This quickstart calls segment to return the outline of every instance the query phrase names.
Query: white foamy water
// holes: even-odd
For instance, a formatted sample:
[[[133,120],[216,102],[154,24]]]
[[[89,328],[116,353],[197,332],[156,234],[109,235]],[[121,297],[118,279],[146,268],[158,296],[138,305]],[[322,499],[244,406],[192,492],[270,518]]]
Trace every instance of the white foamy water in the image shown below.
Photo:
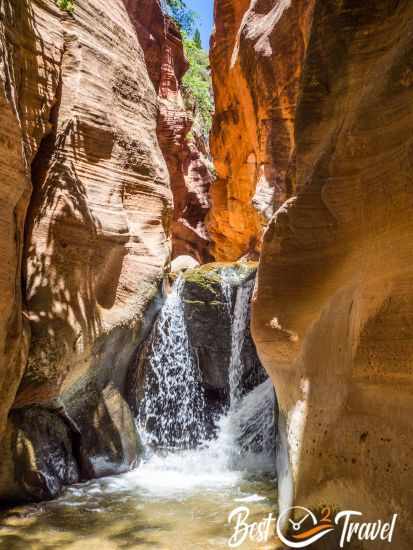
[[[245,396],[241,397],[241,380],[243,369],[241,354],[247,328],[249,307],[254,281],[248,281],[237,287],[234,308],[231,318],[231,360],[229,368],[230,394],[230,409],[217,420],[217,434],[214,440],[206,440],[203,409],[205,404],[196,381],[199,374],[191,351],[185,324],[182,296],[184,282],[180,278],[175,284],[163,308],[156,326],[150,350],[150,366],[157,379],[146,378],[146,394],[141,409],[138,425],[143,441],[157,450],[147,450],[144,462],[139,469],[123,477],[122,483],[133,483],[155,495],[166,494],[175,496],[203,488],[211,491],[234,486],[246,475],[256,472],[274,472],[275,456],[275,441],[274,418],[275,398],[271,380],[267,380]],[[237,274],[231,271],[223,280],[222,288],[230,314],[232,299],[231,283]],[[155,419],[162,434],[157,436],[147,431],[148,421]],[[156,393],[149,385],[155,383]],[[188,449],[190,443],[197,448]]]
[[[145,396],[140,406],[138,421],[139,430],[144,439],[144,443],[177,449],[184,449],[205,438],[205,422],[204,415],[205,405],[202,387],[199,382],[200,377],[195,359],[190,348],[185,322],[182,295],[184,279],[178,278],[166,300],[150,337],[148,372],[145,381]]]
[[[229,370],[230,395],[231,401],[231,408],[235,405],[239,399],[241,388],[241,379],[243,371],[243,367],[241,359],[241,354],[246,334],[247,322],[251,296],[253,289],[254,281],[248,281],[237,288],[234,312],[232,318],[231,341],[231,358]]]
[[[228,315],[232,319],[232,293],[231,280],[234,275],[228,273],[228,270],[222,270],[221,275],[220,281],[222,292],[224,296]]]
[[[218,420],[217,438],[205,441],[204,409],[203,396],[199,392],[197,367],[192,358],[185,326],[181,296],[183,283],[179,281],[168,298],[158,320],[157,330],[149,341],[151,373],[138,425],[144,441],[149,442],[143,462],[136,470],[122,475],[99,479],[67,488],[61,498],[37,508],[24,509],[22,514],[11,512],[0,519],[1,531],[10,547],[40,550],[47,548],[118,550],[122,548],[149,550],[203,550],[228,549],[228,540],[234,529],[227,522],[230,511],[242,504],[250,509],[250,521],[261,521],[276,510],[276,489],[274,475],[274,394],[271,382],[267,380],[242,398],[237,390],[233,392],[230,410]],[[238,355],[246,328],[250,290],[238,293],[233,314],[233,334],[238,334],[240,341],[233,341],[233,358],[231,368],[240,366]],[[272,543],[262,545],[253,540],[248,540],[239,548],[243,550],[272,549]],[[237,375],[232,378],[234,384],[240,379]],[[152,431],[145,428],[155,422]],[[231,310],[229,286],[228,305]]]
[[[191,495],[206,491],[213,493],[234,489],[251,476],[264,473],[274,474],[274,462],[275,434],[273,426],[274,394],[272,383],[268,379],[239,401],[238,406],[233,408],[231,413],[222,416],[219,421],[217,438],[203,443],[200,447],[191,450],[157,451],[148,450],[143,462],[138,469],[118,477],[110,478],[110,490],[143,492],[149,498],[186,498]],[[104,491],[109,488],[105,484]]]

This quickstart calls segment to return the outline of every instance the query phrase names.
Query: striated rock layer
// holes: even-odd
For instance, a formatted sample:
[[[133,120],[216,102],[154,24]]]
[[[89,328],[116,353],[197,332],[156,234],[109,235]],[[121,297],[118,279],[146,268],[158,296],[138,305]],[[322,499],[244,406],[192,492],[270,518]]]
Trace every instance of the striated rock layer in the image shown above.
[[[397,549],[410,549],[413,535],[409,513],[413,496],[411,413],[413,409],[412,333],[413,319],[413,197],[411,179],[413,112],[413,5],[407,0],[354,2],[347,0],[337,2],[288,0],[243,2],[216,0],[216,32],[212,57],[217,104],[213,148],[219,178],[212,194],[213,207],[210,222],[215,254],[220,258],[235,257],[257,248],[254,240],[264,224],[251,205],[252,196],[262,212],[275,210],[264,236],[253,314],[253,334],[260,358],[274,380],[279,402],[284,445],[279,457],[280,505],[319,506],[326,503],[343,509],[360,510],[366,520],[388,520],[391,514],[399,513],[393,541]],[[387,547],[388,542],[375,541],[374,548]]]
[[[158,99],[147,70],[145,58],[134,26],[122,1],[77,0],[73,16],[59,9],[53,0],[12,2],[7,0],[0,5],[1,18],[0,29],[1,134],[0,147],[1,192],[0,211],[2,261],[0,267],[1,308],[0,313],[0,432],[2,439],[0,467],[0,498],[45,498],[56,495],[63,483],[127,470],[137,462],[140,449],[131,413],[123,397],[126,372],[154,311],[159,284],[171,253],[168,238],[172,202],[167,168],[157,140]],[[44,448],[56,457],[55,468],[45,456]],[[7,427],[5,417],[14,404]]]
[[[181,85],[182,78],[188,68],[188,63],[184,54],[181,34],[175,23],[169,18],[164,16],[158,1],[148,0],[136,3],[136,0],[125,0],[137,30],[140,41],[143,47],[150,76],[158,94],[159,102],[159,113],[157,130],[159,142],[169,170],[174,201],[174,211],[171,229],[172,235],[172,256],[190,255],[202,264],[212,259],[208,249],[210,242],[208,233],[205,226],[205,219],[210,207],[208,192],[213,179],[208,160],[209,150],[204,138],[197,133],[193,126],[193,114],[188,111],[184,101]]]
[[[212,208],[209,217],[208,226],[213,243],[212,252],[218,260],[233,260],[242,256],[255,257],[260,250],[263,229],[275,211],[290,194],[294,186],[294,176],[288,172],[294,153],[294,119],[303,59],[313,2],[303,0],[270,2],[263,0],[253,2],[234,0],[215,0],[216,29],[212,40],[211,61],[216,107],[211,140],[211,148],[217,172],[217,180],[211,189]]]

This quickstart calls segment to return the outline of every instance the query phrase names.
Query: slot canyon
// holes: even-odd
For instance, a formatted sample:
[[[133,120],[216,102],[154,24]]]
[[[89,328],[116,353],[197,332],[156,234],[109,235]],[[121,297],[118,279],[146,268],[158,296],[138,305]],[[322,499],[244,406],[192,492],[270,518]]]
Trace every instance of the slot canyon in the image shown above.
[[[0,549],[69,548],[191,550],[235,547],[266,550],[304,547],[304,535],[293,534],[304,509],[315,517],[307,546],[316,550],[412,549],[413,450],[413,210],[413,3],[405,0],[0,0]],[[350,510],[360,512],[359,522],[394,522],[387,537],[363,537],[357,529],[343,544],[342,525],[320,517]],[[232,546],[231,512],[247,508],[251,525],[272,517],[265,536],[257,529]],[[202,27],[207,10],[213,28]]]

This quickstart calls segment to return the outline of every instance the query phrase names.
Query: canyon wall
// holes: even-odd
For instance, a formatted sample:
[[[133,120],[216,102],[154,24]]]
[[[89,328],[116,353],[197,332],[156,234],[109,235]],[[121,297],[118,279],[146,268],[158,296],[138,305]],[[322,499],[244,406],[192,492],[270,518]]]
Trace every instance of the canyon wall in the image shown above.
[[[208,225],[212,241],[212,251],[217,260],[233,260],[243,256],[256,257],[260,250],[263,230],[274,212],[291,193],[294,182],[289,167],[294,156],[294,119],[307,32],[313,3],[296,0],[291,6],[289,1],[271,3],[260,0],[251,4],[246,0],[215,0],[216,29],[212,39],[211,60],[216,108],[211,139],[211,148],[218,179],[211,189],[212,206]],[[289,13],[288,21],[279,22],[287,5]]]
[[[185,57],[181,34],[175,22],[163,14],[159,2],[148,0],[136,3],[136,0],[125,0],[137,30],[140,41],[143,47],[150,77],[158,94],[159,102],[159,110],[157,132],[161,149],[165,158],[170,175],[174,202],[174,208],[171,228],[172,238],[172,258],[182,255],[190,255],[202,264],[212,259],[208,249],[210,242],[205,223],[205,219],[210,207],[208,192],[213,179],[210,168],[208,144],[193,126],[193,113],[189,112],[184,100],[182,86],[182,78],[188,68],[188,62]]]
[[[274,380],[280,407],[281,451],[279,458],[280,507],[295,505],[317,507],[327,503],[342,509],[359,510],[367,520],[388,520],[392,513],[399,514],[393,543],[399,549],[409,549],[413,536],[409,514],[413,495],[411,414],[413,409],[412,337],[413,315],[412,221],[413,199],[411,180],[413,78],[412,55],[413,7],[408,0],[354,2],[349,0],[334,2],[289,0],[242,2],[216,0],[215,13],[217,19],[212,60],[218,101],[212,146],[219,178],[212,194],[211,233],[218,258],[236,257],[251,250],[251,242],[259,235],[264,222],[254,211],[253,204],[266,207],[270,221],[264,235],[253,313],[253,334],[261,360]],[[379,549],[389,543],[369,543]]]
[[[1,182],[0,349],[1,357],[0,380],[0,498],[10,500],[51,498],[67,483],[127,470],[139,461],[140,447],[131,412],[124,398],[126,375],[138,347],[159,306],[160,285],[171,251],[172,196],[168,171],[157,137],[159,125],[159,99],[152,81],[152,68],[136,32],[133,10],[140,2],[77,0],[72,14],[59,9],[53,0],[12,2],[7,0],[1,4],[0,43]],[[165,28],[170,24],[162,16],[158,22]],[[168,67],[159,65],[162,80]]]

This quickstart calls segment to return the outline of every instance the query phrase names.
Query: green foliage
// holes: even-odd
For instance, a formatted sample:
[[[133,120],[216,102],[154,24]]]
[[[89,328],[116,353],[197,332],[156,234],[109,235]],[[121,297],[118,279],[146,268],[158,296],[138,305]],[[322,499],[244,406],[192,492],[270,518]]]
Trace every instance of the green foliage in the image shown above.
[[[194,28],[198,15],[187,6],[185,0],[162,0],[166,12],[173,18],[180,28],[182,33],[185,53],[190,65],[189,69],[183,78],[183,90],[187,108],[193,110],[195,117],[194,130],[200,132],[207,140],[211,126],[213,107],[211,75],[210,74],[208,53],[202,49],[201,35],[199,29],[194,30]],[[188,38],[193,34],[193,38]],[[187,139],[192,139],[190,135]]]
[[[166,6],[166,10],[170,16],[174,19],[182,31],[191,34],[195,25],[197,17],[196,13],[192,9],[188,8],[184,0],[165,0]]]
[[[193,40],[196,46],[200,49],[202,49],[202,45],[201,36],[199,29],[196,29]]]
[[[203,135],[207,139],[211,128],[212,114],[214,109],[212,95],[212,87],[208,53],[199,46],[195,39],[190,39],[184,33],[183,40],[185,53],[190,65],[188,70],[183,78],[183,87],[184,95],[188,108],[193,110],[195,115],[195,120],[198,124]]]
[[[56,4],[57,4],[59,8],[70,13],[73,13],[74,9],[74,0],[56,0]]]

